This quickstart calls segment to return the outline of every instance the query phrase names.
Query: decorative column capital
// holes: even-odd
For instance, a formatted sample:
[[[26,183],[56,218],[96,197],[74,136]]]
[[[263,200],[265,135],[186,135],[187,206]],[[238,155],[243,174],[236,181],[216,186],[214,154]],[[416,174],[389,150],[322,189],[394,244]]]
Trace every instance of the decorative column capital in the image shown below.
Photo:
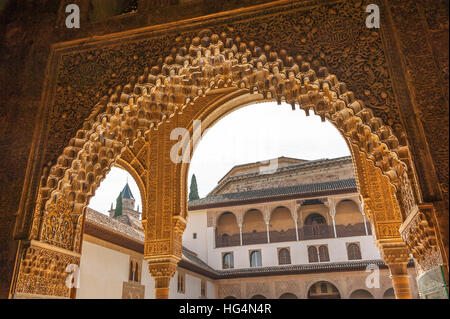
[[[399,230],[402,238],[411,252],[418,264],[419,272],[423,272],[442,264],[442,258],[438,249],[438,240],[435,232],[434,213],[434,208],[432,203],[424,203],[419,205],[418,206],[418,210],[410,214],[402,224]]]
[[[172,256],[170,257],[158,259],[150,259],[152,260],[147,259],[149,262],[148,266],[149,270],[150,273],[155,280],[158,278],[168,278],[170,279],[175,273],[177,269],[177,266],[179,259]]]
[[[174,234],[179,235],[177,236],[182,236],[183,233],[186,227],[187,221],[185,218],[180,215],[178,215],[172,217],[173,224],[173,228]]]
[[[239,208],[235,210],[235,214],[238,225],[240,228],[242,227],[244,215],[245,213],[245,209]]]
[[[325,206],[329,209],[329,214],[333,219],[336,213],[335,199],[331,197],[328,197],[322,201]]]
[[[170,281],[177,269],[178,258],[172,256],[167,258],[163,258],[159,260],[155,258],[150,260],[148,265],[150,274],[154,278],[155,282],[155,299],[168,299],[169,291]]]
[[[389,268],[392,276],[399,275],[403,275],[407,273],[406,270],[407,265],[410,261],[410,253],[407,247],[403,241],[399,240],[380,240],[376,242],[380,251],[382,258],[384,262]]]
[[[399,239],[397,240],[381,240],[376,242],[385,263],[389,268],[395,294],[397,299],[410,299],[412,298],[408,272],[407,269],[407,265],[410,260],[410,254],[406,245]]]

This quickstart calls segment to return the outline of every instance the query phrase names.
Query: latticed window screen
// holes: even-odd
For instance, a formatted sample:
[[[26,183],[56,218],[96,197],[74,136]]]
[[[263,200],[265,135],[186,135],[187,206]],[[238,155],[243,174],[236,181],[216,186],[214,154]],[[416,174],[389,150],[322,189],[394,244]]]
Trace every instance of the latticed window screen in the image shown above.
[[[355,260],[362,259],[361,253],[359,245],[355,243],[350,243],[352,244],[348,244],[347,248],[348,258],[350,260]]]
[[[319,256],[320,262],[326,262],[330,260],[329,257],[328,247],[325,245],[323,245],[319,247]]]
[[[279,260],[279,264],[282,265],[287,264],[291,264],[290,252],[289,251],[287,248],[283,248],[279,250],[278,254]]]
[[[314,246],[309,246],[308,249],[308,258],[310,263],[317,262],[319,261],[318,256],[317,248]]]

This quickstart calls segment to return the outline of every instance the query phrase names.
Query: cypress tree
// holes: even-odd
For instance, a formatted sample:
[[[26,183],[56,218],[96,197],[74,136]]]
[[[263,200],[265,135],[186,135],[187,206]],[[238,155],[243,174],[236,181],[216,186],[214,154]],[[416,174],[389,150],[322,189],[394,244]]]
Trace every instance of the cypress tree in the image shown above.
[[[190,188],[189,197],[189,201],[195,200],[200,198],[199,197],[197,183],[195,174],[193,174],[191,179]]]
[[[122,215],[123,214],[122,203],[122,191],[117,198],[116,201],[116,208],[114,213],[114,217],[117,217]]]

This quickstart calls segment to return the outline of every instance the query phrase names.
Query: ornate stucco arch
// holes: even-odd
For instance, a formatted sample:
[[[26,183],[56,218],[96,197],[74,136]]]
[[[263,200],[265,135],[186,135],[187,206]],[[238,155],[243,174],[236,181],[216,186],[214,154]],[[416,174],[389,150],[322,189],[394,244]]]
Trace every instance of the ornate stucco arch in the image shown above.
[[[146,233],[145,256],[149,263],[150,271],[156,279],[156,297],[167,297],[168,283],[181,256],[181,238],[187,218],[186,193],[188,163],[173,163],[170,159],[170,150],[175,142],[169,138],[174,128],[183,128],[193,134],[193,120],[201,120],[207,128],[237,108],[260,101],[287,102],[294,110],[297,105],[308,114],[311,111],[334,124],[352,147],[352,154],[380,173],[392,188],[393,200],[397,202],[404,216],[417,209],[412,188],[407,175],[407,166],[401,159],[409,156],[408,146],[401,146],[390,127],[385,125],[333,75],[324,67],[313,68],[300,56],[288,56],[287,51],[273,52],[269,46],[259,47],[253,42],[246,44],[238,38],[232,39],[223,33],[192,38],[177,38],[178,43],[167,57],[151,68],[146,68],[141,75],[131,78],[128,84],[111,89],[109,96],[102,99],[59,157],[57,161],[42,178],[35,210],[31,239],[53,245],[71,251],[79,252],[80,229],[84,210],[99,184],[113,165],[118,163],[126,150],[146,146],[146,150],[140,153],[142,172],[135,171],[147,199],[143,207],[143,225]]]

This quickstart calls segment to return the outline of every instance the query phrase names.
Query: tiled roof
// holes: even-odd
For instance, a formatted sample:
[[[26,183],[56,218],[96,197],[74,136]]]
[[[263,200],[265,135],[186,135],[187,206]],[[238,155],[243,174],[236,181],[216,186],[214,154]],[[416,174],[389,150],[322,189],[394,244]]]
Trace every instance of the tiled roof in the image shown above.
[[[245,277],[252,277],[274,275],[291,274],[314,273],[345,271],[357,271],[366,270],[368,265],[376,265],[382,269],[386,269],[387,267],[382,260],[357,260],[341,262],[326,262],[318,263],[281,265],[262,267],[242,268],[236,269],[216,270],[203,263],[199,265],[190,257],[187,259],[197,266],[199,266],[194,269],[213,279],[225,279]],[[410,267],[414,267],[414,262],[412,258],[407,266]],[[182,260],[179,265],[186,268],[186,261]]]
[[[121,222],[106,215],[96,211],[90,208],[87,208],[86,213],[86,222],[96,225],[98,225],[104,228],[117,232],[130,238],[143,243],[145,239],[144,232],[124,223]]]
[[[316,168],[322,167],[328,165],[338,165],[352,162],[351,156],[345,156],[331,159],[326,159],[308,160],[303,162],[297,163],[292,164],[279,167],[272,175],[273,176],[277,174],[289,171],[304,170],[310,170]],[[239,167],[239,165],[232,168],[229,173],[222,178],[217,185],[208,195],[212,195],[217,193],[227,184],[232,181],[240,180],[258,177],[263,178],[267,176],[262,175],[258,172],[248,172],[227,176],[235,167]],[[243,165],[249,165],[248,163]]]
[[[104,229],[122,236],[127,237],[135,241],[139,244],[143,245],[145,240],[145,235],[143,230],[139,230],[133,227],[92,209],[87,207],[86,214],[86,221],[88,224],[95,225],[99,226]],[[188,259],[190,262],[195,264],[207,271],[213,271],[215,270],[204,262],[191,251],[184,247],[183,246],[182,254],[184,259]]]
[[[272,188],[223,194],[211,195],[198,200],[189,201],[189,209],[202,205],[206,205],[216,203],[225,203],[229,202],[253,199],[263,199],[269,197],[291,195],[295,195],[310,194],[329,191],[340,190],[348,190],[356,188],[356,179],[346,179],[344,180],[330,181],[311,184],[304,184],[291,186]]]
[[[193,263],[207,271],[218,274],[219,273],[202,260],[196,255],[187,249],[183,247],[182,253],[185,258],[189,261]]]
[[[258,273],[266,275],[267,273],[280,272],[310,273],[313,272],[341,271],[352,270],[365,270],[368,265],[372,264],[383,267],[386,267],[382,260],[352,260],[354,261],[336,262],[325,262],[319,263],[299,264],[281,265],[262,267],[258,267],[234,269],[220,270],[220,274],[222,278],[245,276],[257,276]]]
[[[129,186],[128,181],[121,192],[122,196],[122,198],[134,199],[133,195]]]

